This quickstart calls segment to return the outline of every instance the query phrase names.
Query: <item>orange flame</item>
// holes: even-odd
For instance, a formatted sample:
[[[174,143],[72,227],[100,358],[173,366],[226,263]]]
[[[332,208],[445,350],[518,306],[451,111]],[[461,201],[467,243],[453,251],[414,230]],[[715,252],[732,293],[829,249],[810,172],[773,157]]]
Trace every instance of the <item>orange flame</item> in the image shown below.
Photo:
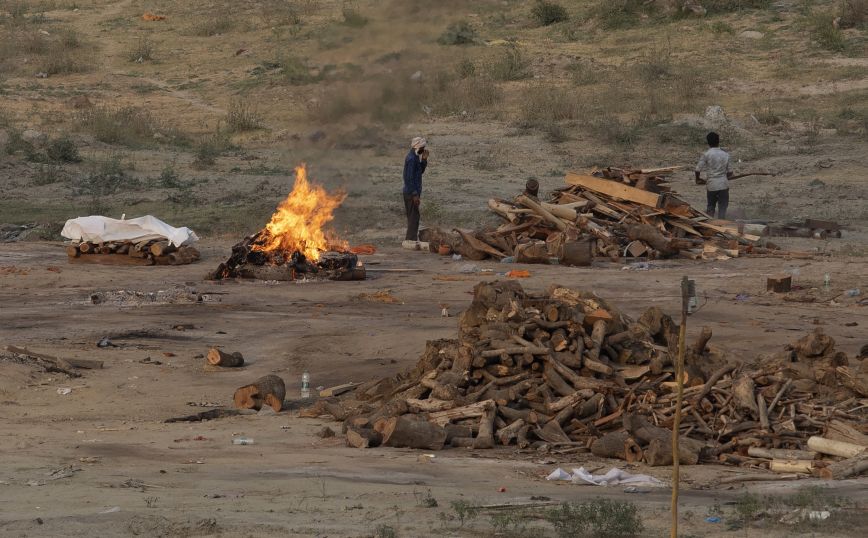
[[[348,246],[346,242],[329,236],[328,232],[324,230],[324,226],[334,219],[333,211],[346,199],[346,192],[341,190],[330,194],[321,186],[311,185],[307,178],[306,165],[295,167],[296,180],[292,191],[279,205],[265,229],[260,243],[254,249],[269,252],[281,251],[289,254],[298,251],[311,261],[318,261],[321,251],[334,250],[346,250]]]

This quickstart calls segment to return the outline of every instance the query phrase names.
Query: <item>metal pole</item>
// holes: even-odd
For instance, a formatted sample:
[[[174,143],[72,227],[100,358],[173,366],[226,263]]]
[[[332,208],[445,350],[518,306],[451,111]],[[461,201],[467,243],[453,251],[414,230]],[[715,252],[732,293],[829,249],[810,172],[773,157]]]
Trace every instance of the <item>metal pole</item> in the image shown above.
[[[678,351],[676,362],[676,383],[677,387],[676,398],[676,407],[672,435],[672,452],[673,464],[671,508],[672,520],[670,538],[678,538],[678,501],[680,476],[679,461],[679,434],[682,409],[684,364],[686,343],[686,329],[689,295],[689,283],[688,276],[683,276],[681,283],[682,306],[681,317],[681,322],[679,330]]]

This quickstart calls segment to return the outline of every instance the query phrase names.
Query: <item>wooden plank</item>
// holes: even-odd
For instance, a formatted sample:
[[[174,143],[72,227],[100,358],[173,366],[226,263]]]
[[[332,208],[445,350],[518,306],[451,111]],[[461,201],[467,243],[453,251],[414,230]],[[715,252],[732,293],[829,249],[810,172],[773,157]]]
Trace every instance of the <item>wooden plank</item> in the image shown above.
[[[738,231],[734,232],[730,229],[725,227],[715,225],[704,222],[698,221],[694,221],[697,226],[701,227],[718,232],[724,234],[740,237],[748,241],[755,242],[760,240],[762,237],[750,234],[738,234]]]
[[[126,255],[112,254],[85,254],[78,257],[68,257],[68,263],[75,264],[92,264],[122,266],[148,266],[156,264],[152,258],[137,258]]]
[[[638,203],[646,206],[655,208],[659,206],[662,197],[658,194],[628,186],[621,183],[609,180],[567,172],[565,179],[567,184],[582,187],[592,191],[600,193],[617,198]]]
[[[328,397],[337,396],[344,393],[354,389],[361,383],[354,383],[350,383],[342,384],[324,389],[319,392],[320,397]]]
[[[671,225],[681,229],[688,233],[702,237],[702,235],[691,226],[689,224],[673,219],[667,221],[667,223]]]

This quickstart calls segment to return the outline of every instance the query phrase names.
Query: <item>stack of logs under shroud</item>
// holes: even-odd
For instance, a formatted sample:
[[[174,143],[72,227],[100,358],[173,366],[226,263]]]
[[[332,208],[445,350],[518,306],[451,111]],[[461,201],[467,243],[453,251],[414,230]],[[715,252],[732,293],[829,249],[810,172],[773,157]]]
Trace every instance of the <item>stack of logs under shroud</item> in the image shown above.
[[[184,265],[199,261],[200,253],[195,247],[189,246],[177,247],[164,239],[149,239],[136,242],[128,241],[119,241],[99,243],[83,242],[67,246],[66,250],[71,263],[93,263],[113,265]]]
[[[658,308],[649,308],[634,322],[593,294],[554,285],[546,296],[530,296],[514,281],[477,284],[472,304],[459,318],[459,339],[431,341],[413,370],[360,386],[349,399],[322,399],[300,414],[309,417],[329,415],[343,422],[348,444],[359,447],[382,446],[440,449],[445,446],[481,448],[515,445],[520,449],[549,449],[555,447],[581,447],[599,456],[664,465],[672,464],[671,435],[676,401],[672,362],[677,345],[678,325]],[[750,367],[725,361],[720,352],[707,347],[712,331],[706,327],[688,344],[681,428],[680,459],[682,463],[716,462],[791,471],[790,456],[797,456],[799,472],[829,474],[830,463],[807,455],[819,453],[807,440],[832,437],[830,424],[836,423],[856,445],[864,439],[866,410],[858,398],[868,396],[868,364],[835,351],[833,339],[821,333],[811,333],[782,353]]]

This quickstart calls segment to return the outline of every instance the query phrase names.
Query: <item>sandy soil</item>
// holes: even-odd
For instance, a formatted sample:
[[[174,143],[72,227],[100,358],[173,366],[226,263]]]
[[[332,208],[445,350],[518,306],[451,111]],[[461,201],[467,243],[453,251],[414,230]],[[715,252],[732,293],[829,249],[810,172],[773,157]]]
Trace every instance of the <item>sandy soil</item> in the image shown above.
[[[345,447],[341,438],[321,439],[313,434],[329,422],[297,418],[298,401],[279,415],[235,417],[200,423],[164,424],[163,419],[202,411],[187,402],[230,404],[234,388],[268,372],[286,379],[291,399],[298,398],[301,371],[308,370],[316,387],[389,375],[416,362],[426,340],[454,335],[457,319],[440,317],[443,303],[453,316],[468,304],[473,284],[496,276],[460,273],[463,263],[427,254],[387,249],[367,258],[370,278],[362,283],[214,283],[201,279],[228,251],[228,244],[205,243],[202,263],[184,267],[126,268],[68,265],[61,245],[52,243],[0,245],[0,341],[40,352],[105,361],[105,370],[86,371],[79,379],[36,372],[28,366],[0,362],[0,412],[5,426],[0,433],[0,534],[7,536],[371,536],[381,524],[395,528],[400,536],[492,536],[486,515],[460,528],[449,502],[461,500],[483,504],[556,502],[610,495],[639,503],[650,537],[667,534],[669,489],[639,495],[611,489],[546,482],[543,478],[556,467],[607,470],[612,464],[666,478],[669,470],[600,460],[586,454],[539,454],[532,452],[447,450],[428,458],[418,451],[395,449],[356,450]],[[850,356],[866,343],[867,313],[853,301],[840,297],[843,290],[868,284],[864,257],[817,260],[739,259],[710,263],[679,261],[659,262],[649,271],[624,270],[620,264],[602,263],[591,269],[532,266],[526,288],[540,291],[553,282],[594,290],[634,316],[651,304],[676,312],[679,277],[685,273],[696,279],[706,304],[689,319],[689,335],[708,324],[714,331],[712,343],[727,350],[733,360],[752,360],[758,353],[773,352],[820,324]],[[684,468],[684,532],[700,536],[727,536],[724,525],[704,523],[707,512],[744,492],[744,485],[718,485],[718,480],[744,471],[714,465]],[[813,291],[816,303],[788,302],[764,292],[765,275],[797,269],[796,283],[810,289],[828,272],[834,276],[832,292]],[[185,299],[190,288],[204,297],[201,303],[122,305],[110,302],[92,305],[91,294],[121,290],[153,292],[178,288]],[[217,372],[204,369],[202,356],[212,344],[243,352],[251,364],[240,370]],[[862,505],[868,500],[867,478],[827,484],[832,490]],[[396,305],[359,301],[358,294],[388,290],[402,301]],[[751,491],[780,492],[817,481],[747,484]],[[857,527],[829,526],[823,536],[857,536]],[[69,477],[51,481],[50,472],[70,465],[76,472]],[[252,436],[252,446],[233,446],[233,436]],[[762,530],[768,536],[790,536],[789,528]],[[503,270],[499,263],[479,262],[479,269]],[[107,336],[117,347],[97,348],[96,342]],[[423,506],[427,495],[437,500],[439,507]]]

